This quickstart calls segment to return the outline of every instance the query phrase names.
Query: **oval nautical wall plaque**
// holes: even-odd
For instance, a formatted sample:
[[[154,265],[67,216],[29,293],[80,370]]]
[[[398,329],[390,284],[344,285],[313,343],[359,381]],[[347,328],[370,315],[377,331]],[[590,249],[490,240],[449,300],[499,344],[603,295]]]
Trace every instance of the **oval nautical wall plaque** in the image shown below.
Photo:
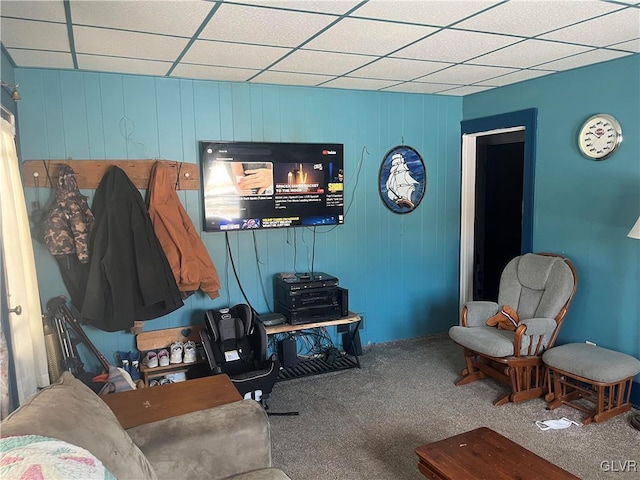
[[[379,173],[379,193],[384,204],[395,213],[402,214],[411,212],[418,206],[424,195],[426,188],[426,170],[422,157],[414,148],[407,146],[397,146],[387,152],[383,159]]]

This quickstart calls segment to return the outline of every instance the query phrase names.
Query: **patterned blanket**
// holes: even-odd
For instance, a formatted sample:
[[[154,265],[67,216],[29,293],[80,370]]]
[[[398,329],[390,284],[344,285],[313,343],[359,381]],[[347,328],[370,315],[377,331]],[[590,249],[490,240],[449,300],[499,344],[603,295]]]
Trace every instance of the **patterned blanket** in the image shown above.
[[[27,480],[73,480],[77,479],[88,480],[116,480],[114,476],[103,466],[102,462],[85,449],[54,438],[32,435],[13,436],[0,439],[0,478]]]

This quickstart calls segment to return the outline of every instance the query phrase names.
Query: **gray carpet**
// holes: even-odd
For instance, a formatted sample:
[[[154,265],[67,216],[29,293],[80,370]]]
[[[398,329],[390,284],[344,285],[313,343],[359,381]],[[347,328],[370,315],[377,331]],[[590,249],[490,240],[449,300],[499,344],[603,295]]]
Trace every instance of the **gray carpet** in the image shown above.
[[[269,412],[299,411],[299,416],[271,416],[274,465],[285,471],[294,480],[425,479],[417,470],[416,447],[482,426],[491,428],[528,449],[585,480],[640,478],[640,432],[628,426],[628,417],[637,409],[599,424],[572,426],[568,429],[542,431],[533,423],[537,420],[568,418],[580,423],[585,414],[566,406],[547,412],[543,398],[494,408],[491,402],[507,392],[506,387],[491,378],[456,388],[454,382],[463,367],[462,351],[445,334],[370,346],[360,358],[362,368],[279,382],[275,385],[269,403]],[[627,461],[636,461],[636,472],[624,472],[634,466]]]

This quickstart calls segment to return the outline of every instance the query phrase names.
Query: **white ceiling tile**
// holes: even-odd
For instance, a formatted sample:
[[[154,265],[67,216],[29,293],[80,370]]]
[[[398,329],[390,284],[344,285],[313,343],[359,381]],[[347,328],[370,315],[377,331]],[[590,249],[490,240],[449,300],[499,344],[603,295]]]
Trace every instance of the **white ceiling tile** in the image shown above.
[[[456,87],[459,85],[455,85],[440,83],[412,82],[407,82],[396,85],[384,89],[384,91],[389,91],[411,93],[431,94]]]
[[[619,9],[619,5],[604,2],[596,0],[560,0],[546,1],[512,0],[488,11],[457,24],[455,28],[460,28],[490,32],[528,36],[535,36],[574,23]]]
[[[576,55],[540,65],[540,68],[558,70],[566,70],[583,66],[602,62],[629,55],[632,53],[613,51],[614,50],[596,49],[588,52]]]
[[[304,73],[324,74],[333,76],[344,74],[374,60],[377,57],[362,55],[358,55],[329,52],[322,52],[310,50],[297,50],[272,67],[274,69],[281,71]]]
[[[405,81],[414,79],[450,66],[452,64],[415,60],[392,58],[387,57],[365,66],[350,73],[349,76],[358,77]]]
[[[546,39],[570,42],[601,47],[620,42],[634,39],[640,37],[640,9],[636,8],[627,8],[617,12],[591,20],[550,33],[540,37]]]
[[[134,1],[71,1],[70,4],[73,23],[78,24],[123,29],[141,32],[147,32],[192,37],[214,5],[208,2],[189,0],[170,0],[160,1],[156,0]]]
[[[177,65],[170,75],[173,77],[192,78],[197,79],[230,81],[242,82],[247,80],[260,71],[255,70],[239,68],[217,67],[213,66],[182,64]]]
[[[484,81],[484,80],[514,71],[514,69],[508,68],[485,66],[468,65],[457,65],[421,78],[419,81],[457,84],[464,85]]]
[[[590,47],[585,47],[567,44],[530,39],[489,54],[473,59],[474,64],[518,67],[521,68],[529,68],[543,63],[590,50]]]
[[[200,39],[220,40],[268,45],[296,47],[339,17],[334,16],[295,12],[284,10],[269,9],[229,4],[223,4],[216,12],[199,36]]]
[[[640,52],[640,38],[636,38],[636,39],[625,42],[614,44],[609,46],[609,48],[612,48],[634,52]]]
[[[24,19],[43,20],[51,22],[66,22],[66,18],[64,8],[64,4],[62,0],[56,1],[26,1],[22,0],[18,1],[2,0],[0,4],[0,12],[3,17],[15,17]]]
[[[475,0],[456,0],[455,5],[448,1],[430,1],[427,6],[425,0],[403,0],[401,3],[387,0],[370,0],[351,15],[351,16],[372,18],[441,26],[446,26],[474,14],[499,2],[495,1]]]
[[[188,63],[207,65],[260,69],[265,68],[277,60],[290,51],[288,48],[261,46],[200,40],[196,40],[181,60]]]
[[[103,71],[132,74],[164,76],[171,67],[173,63],[169,62],[152,61],[129,58],[118,58],[95,55],[77,54],[78,67],[82,70]]]
[[[342,77],[332,80],[322,85],[324,87],[352,89],[369,90],[377,90],[386,88],[398,82],[392,81],[388,81],[373,79],[362,79],[350,77]]]
[[[323,85],[340,88],[447,94],[453,85],[472,85],[471,89],[455,88],[456,96],[483,88],[506,85],[545,75],[550,71],[563,70],[611,60],[640,50],[640,2],[624,0],[372,0],[231,0],[220,1],[170,0],[69,0],[79,69],[165,76],[202,25],[201,38],[194,41],[171,76],[292,85]],[[2,44],[18,67],[73,68],[63,1],[0,0]],[[526,38],[540,33],[545,40]],[[203,26],[204,19],[212,13],[209,23]],[[351,17],[340,18],[351,10]]]
[[[379,21],[345,18],[306,44],[304,48],[352,53],[385,55],[436,30],[430,27],[397,24]]]
[[[155,60],[174,61],[180,54],[188,42],[187,38],[172,37],[100,28],[80,27],[73,28],[76,51],[80,53],[121,57],[128,57]]]
[[[70,52],[61,52],[33,50],[7,49],[14,62],[22,67],[54,68],[69,69],[74,68],[72,56]]]
[[[50,23],[38,21],[7,19],[2,17],[1,22],[2,44],[7,48],[26,48],[46,50],[65,51],[70,52],[67,28],[65,24]]]
[[[536,70],[522,70],[504,75],[481,82],[479,82],[475,85],[482,86],[493,86],[497,87],[515,83],[539,77],[555,73],[554,71]]]
[[[263,7],[272,7],[284,9],[288,9],[320,13],[321,12],[342,15],[360,3],[362,0],[242,0],[241,3],[250,4]]]
[[[394,53],[392,57],[398,57],[439,61],[462,62],[521,40],[515,37],[482,33],[451,30],[443,30],[423,40]]]
[[[334,78],[333,76],[296,73],[272,71],[267,71],[250,80],[254,83],[263,83],[289,85],[294,85],[315,86],[325,82]]]
[[[440,94],[445,95],[460,96],[464,96],[484,91],[492,89],[494,87],[487,87],[473,86],[464,86],[448,90],[441,91]]]

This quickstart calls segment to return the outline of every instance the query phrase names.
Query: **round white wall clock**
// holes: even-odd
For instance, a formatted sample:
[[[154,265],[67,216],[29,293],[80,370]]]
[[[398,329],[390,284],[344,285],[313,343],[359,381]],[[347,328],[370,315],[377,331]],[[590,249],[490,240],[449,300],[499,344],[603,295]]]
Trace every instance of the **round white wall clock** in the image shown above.
[[[613,154],[622,142],[622,130],[620,124],[613,116],[606,114],[596,114],[587,119],[581,128],[578,139],[579,148],[582,154],[589,158],[597,160],[603,160]]]

